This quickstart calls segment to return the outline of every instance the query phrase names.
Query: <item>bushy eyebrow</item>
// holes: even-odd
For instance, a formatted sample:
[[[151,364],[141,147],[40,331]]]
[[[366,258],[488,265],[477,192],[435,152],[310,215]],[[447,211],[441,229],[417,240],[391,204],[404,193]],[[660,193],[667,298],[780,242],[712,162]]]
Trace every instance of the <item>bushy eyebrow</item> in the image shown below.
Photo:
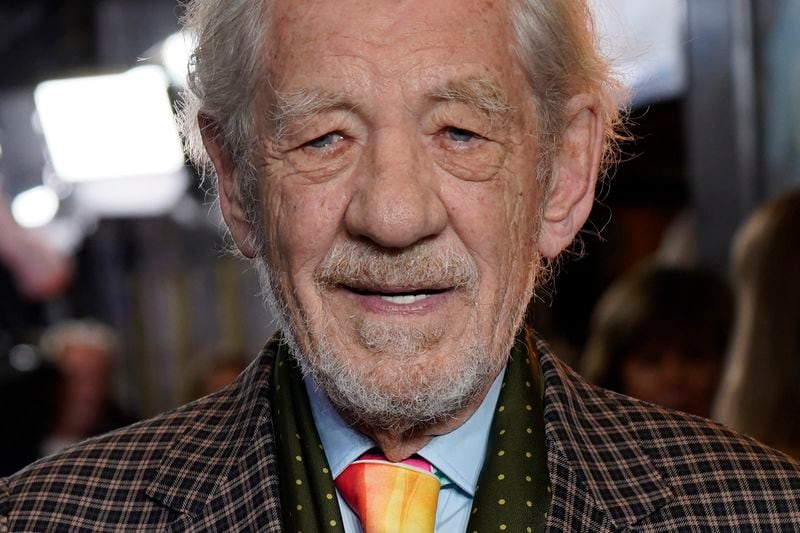
[[[513,110],[503,92],[497,84],[489,78],[481,76],[474,76],[461,79],[451,80],[429,92],[429,98],[440,101],[461,103],[479,110],[492,117],[507,118]]]
[[[270,108],[269,117],[276,140],[280,141],[288,133],[289,129],[296,130],[302,130],[310,121],[315,116],[322,112],[337,109],[354,110],[358,106],[344,94],[317,89],[299,89],[291,92],[283,92],[275,91],[275,101]]]

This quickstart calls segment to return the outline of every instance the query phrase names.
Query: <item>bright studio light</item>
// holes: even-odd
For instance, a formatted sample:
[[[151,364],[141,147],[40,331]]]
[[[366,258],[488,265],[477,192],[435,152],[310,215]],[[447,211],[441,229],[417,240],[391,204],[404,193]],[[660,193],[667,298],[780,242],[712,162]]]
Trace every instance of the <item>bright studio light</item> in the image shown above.
[[[167,92],[167,79],[162,68],[157,66],[140,66],[121,74],[57,80],[41,83],[35,91],[36,108],[55,172],[59,178],[71,182],[79,182],[123,177],[164,175],[180,172],[183,167],[184,157]]]
[[[47,224],[53,220],[59,208],[59,199],[55,192],[50,188],[45,186],[38,186],[25,191],[17,195],[12,202],[11,208],[13,217],[20,226],[31,228],[41,227]]]

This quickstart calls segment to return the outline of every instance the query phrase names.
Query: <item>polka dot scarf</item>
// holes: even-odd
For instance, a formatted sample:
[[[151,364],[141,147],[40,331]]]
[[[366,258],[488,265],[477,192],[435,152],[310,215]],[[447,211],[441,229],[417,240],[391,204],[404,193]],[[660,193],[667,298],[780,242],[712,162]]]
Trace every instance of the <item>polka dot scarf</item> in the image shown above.
[[[491,427],[487,452],[478,482],[467,531],[479,533],[497,531],[536,533],[544,531],[551,494],[547,466],[543,410],[543,384],[531,333],[524,329],[517,337],[505,375]]]
[[[283,531],[287,533],[343,532],[341,517],[334,484],[311,413],[310,405],[300,372],[289,355],[286,346],[279,344],[270,390],[274,429],[276,437],[279,489]]]
[[[491,428],[489,447],[479,479],[467,531],[480,533],[499,531],[539,533],[544,530],[550,499],[542,410],[543,386],[530,332],[524,330],[517,338],[505,376]],[[273,420],[277,443],[278,469],[283,531],[295,533],[343,532],[334,483],[313,420],[308,399],[299,371],[292,361],[285,346],[278,347],[271,389]]]

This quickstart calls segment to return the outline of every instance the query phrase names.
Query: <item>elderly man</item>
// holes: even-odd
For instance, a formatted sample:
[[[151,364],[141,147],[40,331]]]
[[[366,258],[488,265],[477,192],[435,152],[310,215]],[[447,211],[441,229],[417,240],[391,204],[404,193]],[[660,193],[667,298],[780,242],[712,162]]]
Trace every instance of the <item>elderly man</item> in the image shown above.
[[[281,333],[231,388],[150,421],[86,443],[37,464],[6,481],[0,501],[3,525],[10,530],[333,531],[440,531],[787,530],[800,522],[800,469],[783,456],[706,421],[652,407],[589,386],[558,362],[532,333],[521,328],[523,313],[546,264],[570,244],[592,206],[595,183],[616,116],[607,69],[595,50],[585,5],[579,0],[432,1],[199,0],[189,11],[199,38],[186,120],[193,157],[216,174],[221,208],[235,246],[258,265],[269,302],[281,317]]]

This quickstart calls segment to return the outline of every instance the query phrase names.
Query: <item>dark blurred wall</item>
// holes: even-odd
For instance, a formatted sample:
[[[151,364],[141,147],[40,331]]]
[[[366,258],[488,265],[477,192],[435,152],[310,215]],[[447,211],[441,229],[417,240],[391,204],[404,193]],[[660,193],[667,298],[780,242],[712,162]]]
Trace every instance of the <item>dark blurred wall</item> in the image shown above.
[[[97,45],[97,57],[99,65],[133,65],[152,45],[179,30],[178,17],[181,13],[177,0],[104,0],[96,2],[95,12],[97,31],[96,39]]]
[[[27,0],[23,2],[4,2],[0,9],[0,88],[34,85],[44,79],[74,75],[95,68],[127,68],[135,64],[147,49],[178,29],[178,17],[181,12],[178,0]]]
[[[95,14],[96,2],[91,0],[28,0],[24,2],[5,2],[0,8],[0,72],[0,88],[11,87],[33,84],[55,74],[88,67],[96,63]]]

